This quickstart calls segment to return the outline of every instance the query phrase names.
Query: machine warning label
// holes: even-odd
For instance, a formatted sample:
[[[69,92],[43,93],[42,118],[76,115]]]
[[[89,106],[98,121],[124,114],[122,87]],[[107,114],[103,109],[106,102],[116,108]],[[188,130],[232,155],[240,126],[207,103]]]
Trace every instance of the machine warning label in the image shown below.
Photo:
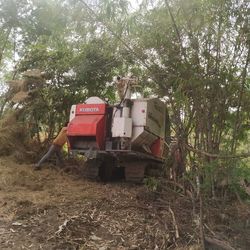
[[[83,112],[99,112],[99,108],[97,107],[94,107],[90,108],[80,108],[80,110],[78,111]]]

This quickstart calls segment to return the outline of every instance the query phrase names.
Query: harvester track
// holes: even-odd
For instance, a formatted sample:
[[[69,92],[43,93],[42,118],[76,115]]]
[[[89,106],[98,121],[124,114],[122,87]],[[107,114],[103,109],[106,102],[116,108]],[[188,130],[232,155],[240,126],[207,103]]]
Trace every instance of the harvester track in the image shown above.
[[[112,181],[113,177],[117,178],[115,169],[119,169],[119,168],[124,170],[122,174],[126,181],[136,183],[142,183],[145,177],[159,177],[163,175],[163,166],[164,162],[161,162],[152,157],[148,157],[145,160],[145,154],[143,155],[137,154],[139,153],[129,155],[123,154],[119,158],[113,155],[105,153],[99,154],[97,158],[92,159],[88,159],[84,164],[84,176],[88,179],[100,181]]]
[[[130,163],[126,165],[125,170],[125,177],[126,181],[130,182],[139,183],[143,182],[144,176],[145,171],[146,163],[142,161],[141,162],[137,161],[139,162],[130,162]]]
[[[102,162],[98,159],[91,159],[87,160],[84,164],[84,176],[89,179],[94,180],[99,180],[99,170],[101,163]]]

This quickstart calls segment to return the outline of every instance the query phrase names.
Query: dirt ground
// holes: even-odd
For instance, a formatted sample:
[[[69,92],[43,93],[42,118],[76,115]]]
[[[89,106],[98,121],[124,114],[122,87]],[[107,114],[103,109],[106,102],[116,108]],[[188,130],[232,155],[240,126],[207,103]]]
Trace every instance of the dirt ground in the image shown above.
[[[162,193],[149,191],[145,186],[125,183],[126,182],[101,183],[89,181],[75,174],[69,174],[54,168],[48,167],[40,171],[33,171],[32,166],[14,163],[10,158],[0,158],[0,249],[97,249],[101,250],[112,249],[201,249],[199,245],[199,220],[192,217],[193,208],[191,200],[180,193],[172,191]],[[205,231],[207,236],[217,239],[224,243],[230,244],[231,249],[250,249],[250,214],[248,205],[226,206],[219,203],[213,206],[213,209],[205,210]],[[207,249],[224,249],[213,247],[207,241],[206,245]]]

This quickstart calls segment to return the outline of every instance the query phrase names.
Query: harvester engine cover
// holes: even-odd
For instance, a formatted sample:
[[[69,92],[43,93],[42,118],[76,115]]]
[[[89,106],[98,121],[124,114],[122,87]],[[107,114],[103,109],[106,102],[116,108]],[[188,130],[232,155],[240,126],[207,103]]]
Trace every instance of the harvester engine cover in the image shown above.
[[[106,103],[100,104],[81,104],[75,105],[75,110],[71,110],[75,115],[68,125],[68,129],[67,133],[71,149],[83,149],[88,150],[90,147],[94,149],[104,149],[105,145],[106,127]]]

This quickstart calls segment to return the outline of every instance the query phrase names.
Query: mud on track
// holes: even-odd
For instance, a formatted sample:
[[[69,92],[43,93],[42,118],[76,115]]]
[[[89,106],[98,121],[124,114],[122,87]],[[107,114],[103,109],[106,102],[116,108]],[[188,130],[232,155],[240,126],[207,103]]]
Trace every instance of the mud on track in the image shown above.
[[[169,191],[167,200],[163,201],[161,195],[149,191],[142,185],[134,185],[122,182],[106,184],[88,181],[75,175],[70,175],[56,169],[47,167],[41,171],[33,171],[31,165],[19,165],[7,158],[1,158],[0,163],[0,249],[97,249],[101,250],[110,249],[200,249],[197,244],[199,236],[199,230],[191,218],[192,208],[191,202],[184,197]],[[175,215],[180,237],[177,237],[172,215],[169,211],[170,205]],[[243,247],[238,249],[244,249],[244,244],[248,244],[247,236],[241,235],[235,235],[244,239]]]

